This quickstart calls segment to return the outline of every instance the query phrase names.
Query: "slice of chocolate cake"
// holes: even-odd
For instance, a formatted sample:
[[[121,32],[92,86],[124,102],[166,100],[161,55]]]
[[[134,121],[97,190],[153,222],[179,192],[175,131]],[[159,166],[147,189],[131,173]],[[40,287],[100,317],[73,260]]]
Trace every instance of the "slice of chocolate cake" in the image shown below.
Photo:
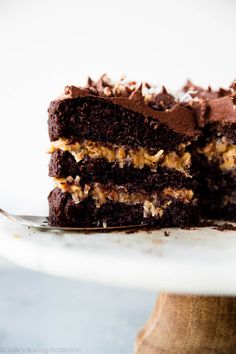
[[[222,219],[236,221],[236,91],[236,82],[234,82],[228,90],[223,89],[213,92],[210,87],[206,90],[193,85],[189,82],[185,87],[185,91],[188,91],[193,97],[191,104],[196,110],[198,118],[199,126],[203,130],[203,135],[197,144],[196,153],[196,163],[198,164],[200,172],[200,198],[203,214],[203,216],[209,217],[215,219]]]
[[[86,87],[66,86],[64,95],[51,102],[49,109],[49,135],[51,141],[49,175],[55,180],[55,189],[49,194],[49,221],[52,226],[110,226],[148,224],[158,226],[190,226],[198,223],[198,210],[195,173],[191,163],[192,142],[196,140],[198,133],[196,129],[195,114],[194,110],[179,102],[163,88],[159,91],[147,84],[139,85],[135,82],[122,81],[114,83],[104,75],[96,82],[89,79]]]

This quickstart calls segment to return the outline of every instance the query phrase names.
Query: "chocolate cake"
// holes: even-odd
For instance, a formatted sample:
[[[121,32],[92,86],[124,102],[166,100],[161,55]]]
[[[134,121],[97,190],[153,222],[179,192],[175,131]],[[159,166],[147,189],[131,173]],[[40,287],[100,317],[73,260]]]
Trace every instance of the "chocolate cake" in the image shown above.
[[[96,83],[90,79],[85,87],[67,86],[63,95],[50,103],[49,111],[49,135],[51,141],[49,175],[55,180],[55,187],[49,195],[49,224],[56,226],[110,226],[146,224],[158,227],[183,226],[197,225],[199,218],[197,187],[197,176],[191,161],[192,157],[192,148],[199,135],[196,125],[196,110],[190,105],[181,102],[168,93],[164,87],[160,91],[146,83],[139,86],[136,82],[126,82],[123,78],[118,82],[113,82],[104,74]]]
[[[236,81],[227,89],[221,89],[218,91],[213,91],[210,87],[206,90],[200,87],[195,86],[189,81],[184,88],[193,98],[189,103],[196,110],[199,128],[202,130],[202,135],[196,145],[194,156],[195,163],[200,172],[199,185],[200,203],[202,216],[214,219],[220,219],[236,221],[236,104]]]

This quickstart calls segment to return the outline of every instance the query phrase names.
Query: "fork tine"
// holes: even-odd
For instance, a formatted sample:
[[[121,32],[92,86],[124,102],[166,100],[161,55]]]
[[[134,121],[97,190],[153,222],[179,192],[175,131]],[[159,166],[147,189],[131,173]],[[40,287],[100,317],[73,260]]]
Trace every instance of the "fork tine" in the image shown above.
[[[147,226],[149,226],[144,224],[142,225],[138,225],[116,226],[110,226],[106,228],[100,226],[94,225],[87,226],[83,225],[80,226],[82,227],[58,227],[50,226],[48,223],[48,218],[45,216],[22,215],[13,215],[0,208],[0,213],[12,221],[25,226],[37,228],[42,230],[46,230],[57,231],[55,230],[64,231],[83,231],[81,232],[88,231],[111,231],[123,229],[127,229]]]

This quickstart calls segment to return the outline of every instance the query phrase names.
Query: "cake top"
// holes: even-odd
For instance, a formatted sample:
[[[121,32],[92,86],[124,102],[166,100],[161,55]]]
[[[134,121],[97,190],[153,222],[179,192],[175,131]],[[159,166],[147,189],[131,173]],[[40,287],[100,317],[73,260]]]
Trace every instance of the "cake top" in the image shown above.
[[[113,81],[104,73],[97,81],[93,81],[89,76],[87,83],[85,87],[66,86],[65,91],[65,95],[72,95],[73,97],[80,96],[81,92],[78,91],[83,89],[84,93],[89,90],[89,93],[99,97],[108,98],[129,98],[132,102],[133,96],[137,96],[138,93],[142,98],[143,102],[148,106],[156,110],[160,111],[164,111],[170,109],[179,102],[174,96],[167,92],[166,88],[163,85],[161,88],[150,84],[146,82],[140,83],[133,81],[127,81],[124,76],[118,81]]]
[[[236,79],[227,89],[221,88],[217,91],[213,91],[210,86],[206,89],[195,85],[189,80],[183,88],[184,92],[188,93],[190,97],[188,104],[194,108],[197,114],[198,121],[200,126],[202,126],[207,123],[221,123],[222,125],[236,123]]]
[[[171,129],[178,133],[190,136],[194,136],[196,133],[196,122],[195,113],[191,106],[182,102],[171,94],[167,92],[166,88],[162,85],[161,89],[155,86],[145,83],[140,84],[135,81],[126,81],[124,77],[117,82],[113,82],[108,76],[103,74],[98,81],[94,81],[89,77],[85,87],[75,86],[66,86],[65,89],[64,94],[57,99],[61,100],[70,99],[81,97],[95,97],[102,100],[107,100],[113,103],[141,114],[146,118],[156,119],[161,123],[165,124]]]

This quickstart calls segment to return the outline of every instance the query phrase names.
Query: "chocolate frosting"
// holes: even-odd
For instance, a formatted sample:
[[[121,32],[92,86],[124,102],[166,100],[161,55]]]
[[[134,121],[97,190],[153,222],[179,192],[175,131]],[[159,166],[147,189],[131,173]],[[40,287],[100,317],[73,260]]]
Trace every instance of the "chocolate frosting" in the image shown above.
[[[193,85],[189,80],[183,88],[183,92],[189,92],[193,99],[189,104],[195,111],[197,115],[199,126],[210,123],[219,123],[222,125],[236,123],[236,81],[234,81],[228,89],[221,88],[217,91],[213,91],[209,86],[207,90],[195,85]]]
[[[213,123],[214,122],[219,122],[223,124],[227,124],[236,123],[236,106],[233,102],[233,98],[229,96],[227,96],[220,98],[211,100],[208,102],[209,108],[210,108],[208,116],[208,121]]]
[[[164,124],[177,133],[186,135],[191,137],[197,134],[196,125],[195,113],[191,107],[186,107],[186,105],[180,103],[171,95],[163,87],[161,92],[154,92],[143,95],[144,88],[151,88],[150,84],[144,84],[137,86],[136,82],[130,82],[127,84],[112,84],[106,76],[102,76],[96,83],[89,77],[87,87],[67,86],[66,85],[64,94],[58,98],[61,100],[68,99],[72,99],[80,97],[96,97],[97,99],[106,100],[123,107],[141,114],[147,119],[154,119],[163,124]]]

